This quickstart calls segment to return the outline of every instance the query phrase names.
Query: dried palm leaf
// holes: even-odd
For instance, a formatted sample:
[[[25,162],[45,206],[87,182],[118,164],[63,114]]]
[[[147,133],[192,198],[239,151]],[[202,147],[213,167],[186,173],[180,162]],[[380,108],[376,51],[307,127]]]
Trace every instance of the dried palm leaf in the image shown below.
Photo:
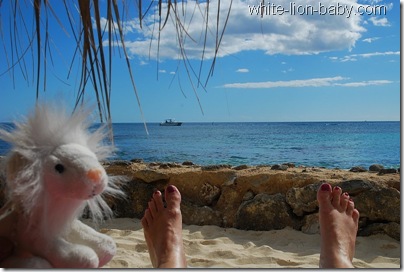
[[[105,0],[106,14],[102,14],[99,0],[79,0],[73,2],[69,0],[63,0],[63,3],[72,35],[76,46],[68,69],[67,78],[69,78],[76,58],[80,64],[80,75],[79,86],[76,96],[76,106],[84,101],[87,89],[92,89],[96,98],[100,122],[112,123],[111,102],[112,58],[114,47],[121,54],[121,49],[126,62],[130,79],[147,134],[147,128],[128,53],[125,43],[125,36],[123,26],[125,15],[130,9],[130,3],[126,1]],[[218,52],[229,17],[232,4],[231,0],[224,24],[220,30],[221,6],[223,1],[216,0],[217,6],[214,55],[205,83],[201,84],[202,67],[205,57],[210,21],[211,1],[195,1],[195,7],[187,19],[187,5],[192,2],[183,0],[180,7],[177,0],[134,0],[140,27],[142,30],[145,24],[144,19],[146,15],[155,12],[158,21],[157,54],[157,63],[159,62],[161,33],[169,23],[173,23],[176,29],[179,55],[203,115],[203,110],[196,89],[201,87],[206,91],[208,80],[212,76]],[[25,60],[28,56],[29,49],[32,53],[30,63],[35,64],[36,100],[40,98],[41,82],[45,92],[46,88],[47,74],[47,62],[53,65],[53,60],[51,46],[52,42],[48,29],[52,19],[56,20],[68,37],[70,36],[60,16],[51,5],[49,0],[32,0],[32,2],[19,0],[10,0],[9,5],[13,14],[10,18],[9,40],[10,46],[5,45],[2,13],[4,9],[4,1],[0,0],[0,34],[6,58],[7,67],[6,71],[0,71],[0,76],[9,73],[14,83],[14,68],[19,67],[24,78],[29,81],[29,77]],[[196,73],[187,56],[185,44],[188,40],[193,43],[197,43],[196,39],[190,35],[187,29],[192,21],[197,6],[204,18],[203,49],[198,73]],[[19,5],[32,6],[34,23],[34,32],[30,33]],[[108,51],[104,50],[104,42],[108,43]],[[35,49],[34,42],[36,40],[36,56],[31,51]],[[179,80],[179,65],[175,76]],[[76,11],[79,15],[79,21],[75,20]],[[201,10],[200,5],[205,5],[204,11]],[[106,24],[102,21],[105,16]],[[185,95],[180,84],[181,92]],[[25,39],[21,38],[24,32]],[[194,79],[198,84],[194,85]],[[151,43],[154,35],[152,34]]]

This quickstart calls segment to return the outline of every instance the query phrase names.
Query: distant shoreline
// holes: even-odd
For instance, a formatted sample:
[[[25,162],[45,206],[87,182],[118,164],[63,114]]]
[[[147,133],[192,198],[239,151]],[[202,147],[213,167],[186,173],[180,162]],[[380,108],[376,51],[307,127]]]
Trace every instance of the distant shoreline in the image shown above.
[[[382,120],[384,121],[376,120],[355,120],[353,121],[182,121],[183,123],[192,124],[207,124],[211,123],[218,124],[224,123],[222,124],[231,123],[367,123],[365,122],[371,123],[394,122],[401,122],[401,120]],[[129,121],[124,121],[122,122],[114,122],[111,124],[138,124],[143,125],[144,123],[140,121],[133,122]],[[13,120],[9,121],[0,121],[0,125],[5,124],[9,124],[7,125],[13,124]],[[159,124],[162,122],[160,121],[147,121],[146,124]],[[94,122],[94,124],[102,124],[99,122]]]
[[[230,124],[247,123],[245,124],[252,123],[250,124],[259,123],[267,123],[269,124],[274,123],[278,124],[283,123],[287,124],[306,123],[392,123],[396,122],[398,123],[402,122],[400,120],[396,121],[372,121],[366,120],[364,121],[180,121],[184,124]],[[114,122],[111,124],[135,124],[142,125],[143,127],[144,123],[142,122]],[[159,124],[162,122],[158,121],[149,121],[151,122],[146,122],[146,124]],[[99,122],[95,122],[94,124],[100,124]]]
[[[370,165],[366,168],[362,166],[358,166],[354,165],[349,168],[328,167],[309,165],[297,165],[292,162],[288,162],[280,164],[266,164],[252,165],[242,164],[238,165],[224,164],[212,164],[202,165],[194,163],[190,161],[178,162],[155,162],[157,161],[149,162],[145,161],[139,158],[128,160],[122,160],[118,159],[106,160],[101,163],[108,165],[113,165],[122,166],[129,165],[133,163],[143,164],[152,166],[156,166],[164,169],[180,167],[185,166],[190,166],[200,168],[203,170],[209,170],[226,169],[239,170],[251,168],[261,168],[266,167],[272,170],[287,170],[288,168],[315,169],[338,170],[348,171],[353,172],[369,172],[374,173],[376,172],[381,174],[400,173],[401,170],[400,167],[394,168],[395,167],[387,168],[381,164],[377,164],[377,163]],[[396,169],[396,172],[392,171]]]
[[[225,164],[209,164],[203,165],[194,163],[190,161],[178,162],[173,161],[169,162],[161,162],[153,161],[149,162],[139,158],[129,160],[119,159],[109,159],[102,161],[102,164],[107,165],[113,165],[122,166],[129,165],[133,163],[138,163],[153,166],[157,166],[161,168],[173,168],[185,166],[189,166],[196,167],[207,170],[212,169],[224,169],[224,168],[236,170],[251,168],[261,168],[265,167],[270,168],[273,170],[287,170],[288,168],[315,169],[338,170],[348,171],[355,172],[378,172],[380,171],[372,171],[370,168],[377,165],[384,169],[381,174],[385,171],[387,173],[400,173],[401,170],[400,167],[396,167],[385,168],[385,166],[381,164],[374,164],[370,165],[366,168],[362,166],[358,166],[354,165],[349,168],[329,167],[310,165],[297,165],[293,162],[289,162],[278,164],[263,164],[253,165],[241,164],[237,165]],[[2,161],[2,160],[6,158],[7,154],[3,155],[0,154],[0,166]],[[392,171],[396,169],[396,172]]]

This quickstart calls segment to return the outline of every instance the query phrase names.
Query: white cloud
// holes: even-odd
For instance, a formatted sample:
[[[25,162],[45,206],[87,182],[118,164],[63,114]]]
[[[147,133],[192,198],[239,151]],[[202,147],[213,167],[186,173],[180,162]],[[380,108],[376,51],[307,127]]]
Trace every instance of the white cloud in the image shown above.
[[[307,79],[301,80],[279,81],[254,82],[240,83],[232,83],[226,84],[222,87],[229,88],[256,89],[264,89],[286,87],[290,88],[309,87],[319,87],[330,86],[353,87],[359,87],[375,85],[380,85],[393,83],[392,81],[386,80],[376,80],[356,82],[352,82],[340,83],[341,81],[350,79],[339,76],[335,76],[337,77],[319,78]]]
[[[248,73],[249,71],[250,70],[245,68],[241,68],[237,70],[236,71],[236,72],[241,73]]]
[[[355,54],[347,55],[343,57],[340,58],[336,57],[330,57],[331,60],[344,62],[351,61],[357,61],[358,58],[367,58],[381,56],[398,56],[400,55],[400,51],[387,51],[385,52],[375,52],[369,53]]]
[[[140,25],[138,24],[138,20],[128,20],[130,21],[125,21],[121,22],[122,31],[124,35],[130,33],[137,31],[140,31]],[[108,21],[106,18],[102,17],[100,19],[101,29],[106,29],[104,30],[108,31],[107,23]],[[116,22],[112,22],[112,27],[117,35],[119,35],[119,30],[118,25]],[[96,28],[96,25],[94,19],[93,20],[93,27]]]
[[[385,52],[377,52],[369,53],[357,54],[357,56],[360,56],[366,58],[377,56],[381,56],[398,55],[399,57],[400,53],[399,51],[387,51]]]
[[[335,86],[352,87],[362,87],[374,85],[381,85],[393,83],[393,81],[385,80],[371,80],[371,81],[353,82],[345,83],[339,84],[341,83],[335,83]]]
[[[282,70],[282,73],[287,73],[292,72],[295,70],[292,68],[288,68],[290,69]]]
[[[332,82],[346,79],[340,76],[336,77],[328,78],[317,78],[301,80],[279,81],[254,82],[242,83],[233,83],[225,84],[224,87],[227,88],[265,88],[289,87],[317,87],[328,86],[332,85]]]
[[[371,43],[379,39],[381,38],[379,37],[374,37],[372,38],[366,38],[361,41]]]
[[[364,2],[369,2],[369,4],[374,5],[379,3],[383,0],[367,0]]]
[[[384,26],[382,27],[390,26],[390,24],[387,19],[387,18],[384,17],[382,18],[371,17],[369,20],[374,24],[372,25],[379,26]]]
[[[162,73],[166,73],[166,71],[167,70],[161,69],[157,72]]]
[[[244,51],[260,50],[268,54],[283,54],[294,55],[315,54],[329,51],[349,49],[353,48],[361,35],[366,29],[362,26],[363,22],[362,16],[353,16],[349,17],[313,14],[314,15],[293,15],[289,14],[261,16],[250,14],[249,6],[257,5],[263,1],[257,0],[234,0],[229,19],[217,56],[220,57]],[[188,59],[201,59],[204,42],[204,34],[206,23],[204,16],[206,12],[206,2],[202,1],[188,0],[184,5],[186,17],[182,16],[182,10],[178,12],[178,18],[182,21],[182,26],[175,25],[176,19],[172,11],[165,27],[160,34],[160,42],[159,59],[176,59],[181,58],[177,39],[182,39]],[[125,23],[124,27],[126,35],[126,46],[130,54],[146,58],[156,58],[158,41],[158,21],[154,21],[154,15],[150,14],[143,19],[143,31],[139,28],[137,19]],[[206,43],[204,59],[210,59],[215,56],[216,40],[216,21],[218,0],[211,0],[209,6],[209,28]],[[219,27],[219,38],[225,22],[230,1],[221,1]],[[313,0],[306,0],[300,3],[316,6],[320,2]],[[357,6],[356,0],[344,0],[344,4]],[[324,6],[335,4],[335,0],[322,0]],[[163,5],[162,14],[166,14],[166,5]],[[178,37],[176,26],[182,33]]]

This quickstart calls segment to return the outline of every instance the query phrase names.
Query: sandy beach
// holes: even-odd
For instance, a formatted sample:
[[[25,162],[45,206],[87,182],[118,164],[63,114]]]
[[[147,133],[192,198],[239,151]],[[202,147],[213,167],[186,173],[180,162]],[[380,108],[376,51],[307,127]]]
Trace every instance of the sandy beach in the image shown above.
[[[203,226],[189,225],[183,225],[183,236],[188,266],[195,268],[318,268],[320,245],[320,238],[318,234],[307,234],[288,228],[280,230],[264,231],[245,231],[232,228],[222,228],[210,225]],[[110,236],[115,240],[118,249],[116,255],[111,262],[107,264],[104,268],[152,268],[139,219],[117,218],[104,223],[99,227],[99,231]],[[400,243],[386,235],[379,234],[366,237],[357,237],[355,257],[353,261],[354,266],[358,268],[400,268]]]

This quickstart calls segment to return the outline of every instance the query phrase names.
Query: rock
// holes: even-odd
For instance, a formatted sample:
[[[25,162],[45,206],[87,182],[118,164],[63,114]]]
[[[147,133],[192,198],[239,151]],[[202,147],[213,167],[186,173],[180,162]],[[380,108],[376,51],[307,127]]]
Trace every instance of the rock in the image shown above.
[[[389,187],[393,188],[400,192],[401,188],[401,182],[396,180],[389,180],[391,181],[387,181],[386,183],[388,186]]]
[[[200,197],[202,201],[205,205],[209,206],[220,197],[220,190],[219,188],[208,183],[206,183],[202,185],[200,192]]]
[[[268,168],[272,166],[269,164],[260,164],[255,167],[257,168]]]
[[[374,172],[378,172],[383,169],[384,169],[384,166],[379,164],[373,164],[369,167],[369,171]]]
[[[167,165],[171,168],[180,168],[183,166],[181,164],[177,163],[167,163]]]
[[[163,181],[161,180],[167,181],[170,179],[169,175],[165,173],[150,169],[142,169],[144,170],[139,170],[133,173],[132,176],[134,178],[139,179],[147,183],[150,183],[158,181]]]
[[[242,201],[247,201],[253,199],[255,195],[254,194],[252,191],[248,191],[248,193],[247,191],[243,197]]]
[[[114,216],[117,217],[142,218],[154,191],[157,189],[164,192],[164,189],[167,184],[166,182],[156,182],[152,184],[146,183],[141,180],[135,180],[137,179],[126,182],[123,188],[126,194],[124,198],[112,198],[108,196],[105,196],[106,201],[114,212]]]
[[[291,162],[289,162],[287,163],[283,164],[289,167],[287,168],[295,168],[295,164]]]
[[[227,168],[231,168],[231,165],[223,164],[219,164],[221,165],[210,165],[201,167],[202,171],[214,171],[219,170],[224,168],[229,169]]]
[[[294,213],[299,216],[303,216],[305,213],[314,212],[318,209],[317,195],[317,191],[321,183],[316,183],[305,186],[301,188],[290,188],[286,193],[286,201],[292,208]]]
[[[209,206],[217,203],[225,187],[224,184],[234,180],[236,171],[228,169],[224,169],[215,171],[201,171],[200,168],[184,168],[175,170],[182,170],[177,172],[169,170],[170,171],[164,170],[168,173],[171,173],[169,179],[170,184],[176,185],[182,195],[182,199],[190,202],[197,206]]]
[[[271,170],[279,170],[280,169],[280,165],[278,164],[273,165],[271,166]]]
[[[235,184],[227,186],[222,186],[221,190],[221,194],[219,199],[215,207],[217,209],[223,212],[224,218],[223,223],[223,227],[234,227],[234,223],[236,219],[236,214],[239,207],[245,194],[237,188]]]
[[[379,172],[379,174],[396,174],[397,172],[397,170],[395,169],[381,169]]]
[[[363,180],[358,180],[351,180],[340,182],[334,185],[341,187],[342,191],[347,192],[348,192],[350,196],[353,196],[357,195],[361,193],[365,193],[373,188],[373,187],[377,185],[369,181]]]
[[[223,222],[221,212],[215,211],[211,208],[206,206],[200,207],[194,205],[184,200],[181,204],[181,209],[183,221],[184,224],[193,225],[211,225],[222,226]]]
[[[391,223],[376,223],[370,224],[363,228],[359,230],[359,231],[358,235],[363,236],[368,236],[376,234],[385,234],[395,239],[396,240],[400,241],[401,237],[401,228],[399,223],[393,222],[389,222]]]
[[[276,164],[272,166],[271,169],[272,170],[279,170],[286,171],[288,168],[288,166],[284,164],[280,165],[278,164]]]
[[[166,163],[161,163],[159,166],[160,169],[167,169],[171,167]]]
[[[322,172],[324,171],[318,168],[313,167],[312,166],[311,171],[316,172]]]
[[[317,191],[321,183],[313,183],[303,187],[293,187],[289,189],[286,193],[286,201],[292,208],[294,213],[298,216],[302,216],[308,213],[312,213],[317,211],[318,207],[317,196]],[[373,188],[374,186],[371,182],[363,180],[348,180],[350,181],[345,181],[334,184],[334,186],[340,186],[343,192],[348,192],[350,196],[354,196],[361,193],[365,193]]]
[[[372,186],[372,188],[368,190],[353,197],[354,202],[356,207],[360,212],[360,216],[368,218],[370,221],[374,221],[393,222],[400,223],[400,203],[400,192],[393,188],[389,188],[377,186]]]
[[[114,166],[127,166],[131,165],[131,162],[130,161],[122,160],[112,160],[114,161],[109,161],[109,165]]]
[[[113,161],[111,162],[105,162],[102,164],[104,168],[105,168],[109,175],[118,176],[128,176],[128,177],[132,176],[133,172],[131,167],[131,163],[129,163],[126,161]]]
[[[137,158],[133,159],[131,159],[130,162],[135,163],[143,163],[144,162],[143,159]]]
[[[182,165],[187,166],[194,166],[195,164],[193,162],[189,161],[184,161],[182,164]]]
[[[232,168],[235,170],[242,170],[247,169],[250,167],[247,165],[240,165]]]
[[[319,234],[320,232],[319,218],[318,213],[314,213],[316,214],[310,214],[304,217],[302,226],[301,231],[306,234]]]
[[[367,172],[367,171],[364,167],[360,166],[354,166],[356,167],[352,167],[349,171],[354,172]]]
[[[296,229],[300,228],[301,223],[293,214],[286,202],[283,194],[278,193],[274,195],[262,194],[258,194],[251,200],[243,202],[240,206],[237,212],[236,217],[235,227],[240,229],[249,230],[275,230],[282,229],[288,226]]]

